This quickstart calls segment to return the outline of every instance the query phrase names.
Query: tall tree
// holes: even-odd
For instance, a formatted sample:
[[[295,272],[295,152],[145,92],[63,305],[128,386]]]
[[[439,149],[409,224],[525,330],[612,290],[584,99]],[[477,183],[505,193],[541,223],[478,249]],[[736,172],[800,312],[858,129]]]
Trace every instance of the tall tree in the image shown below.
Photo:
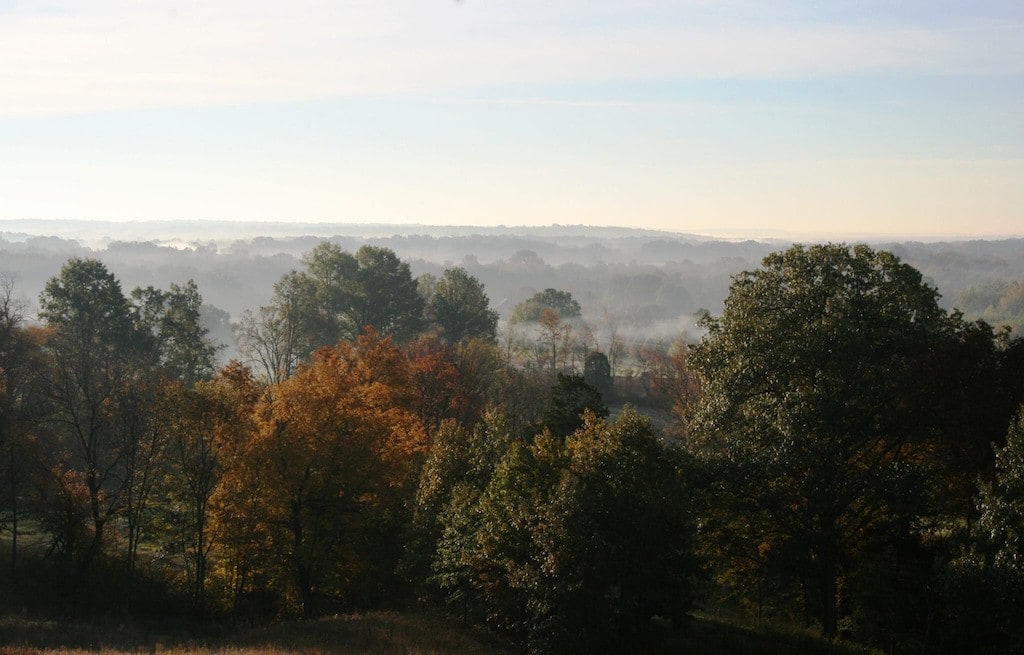
[[[245,311],[234,328],[234,332],[240,354],[248,364],[256,369],[268,383],[275,384],[292,376],[299,363],[301,349],[298,344],[299,334],[292,319],[293,313],[289,305],[275,302],[259,308],[255,313],[250,310]]]
[[[332,346],[342,340],[355,340],[370,325],[380,334],[401,341],[412,340],[422,327],[424,303],[408,266],[389,249],[363,245],[354,255],[329,242],[322,242],[304,257],[305,270],[288,272],[275,286],[273,300],[256,313],[245,312],[236,330],[240,352],[249,362],[262,370],[269,381],[278,382],[291,377],[299,364],[309,362],[313,353],[321,347]]]
[[[131,307],[116,278],[97,259],[72,259],[67,262],[58,276],[47,283],[40,297],[40,316],[51,330],[47,345],[53,363],[49,391],[55,409],[54,420],[60,425],[76,458],[75,465],[81,467],[88,492],[93,538],[82,560],[87,566],[101,551],[106,523],[121,509],[128,479],[123,469],[126,457],[123,426],[118,424],[122,403],[137,386],[139,368],[153,360],[152,338],[136,328]]]
[[[421,326],[424,302],[408,267],[391,249],[364,245],[353,255],[328,242],[320,244],[304,257],[305,271],[290,274],[307,285],[304,294],[315,309],[310,313],[313,323],[305,328],[309,347],[315,348],[333,345],[341,339],[353,340],[362,334],[365,327],[372,326],[379,334],[403,341],[414,337]]]
[[[373,326],[381,336],[390,336],[399,341],[406,341],[414,337],[422,327],[424,305],[407,263],[400,260],[391,249],[364,245],[354,254],[358,265],[357,280],[360,288],[352,308],[353,325],[355,332],[349,337],[354,339],[368,326]]]
[[[252,437],[252,412],[261,390],[248,370],[233,362],[211,380],[203,381],[191,387],[177,381],[165,385],[160,401],[158,416],[158,430],[166,436],[168,450],[162,510],[171,553],[184,559],[193,611],[200,617],[205,613],[207,605],[207,582],[210,570],[209,561],[215,544],[214,495],[233,461],[230,453],[242,442]]]
[[[489,308],[489,300],[482,283],[461,267],[448,268],[434,286],[427,304],[427,312],[431,319],[438,324],[442,338],[451,345],[467,339],[478,338],[493,342],[496,338],[498,314]]]
[[[300,368],[298,374],[274,387],[257,413],[260,430],[247,451],[241,475],[260,478],[266,495],[262,498],[265,536],[288,565],[290,576],[304,616],[316,616],[327,598],[352,602],[360,571],[386,566],[397,540],[395,521],[403,512],[402,501],[411,491],[414,456],[425,447],[421,423],[411,409],[408,361],[390,341],[370,333],[353,344],[346,342],[318,351],[309,366]]]
[[[41,329],[25,326],[24,305],[15,295],[15,286],[12,278],[0,273],[0,500],[0,526],[10,531],[10,566],[12,578],[18,561],[20,519],[24,511],[22,497],[26,489],[30,470],[36,462],[33,453],[33,428],[46,411],[39,383],[43,376],[46,364],[41,348],[44,336]]]
[[[148,330],[156,340],[156,347],[164,375],[171,379],[181,379],[187,386],[213,375],[217,348],[208,337],[208,329],[204,326],[201,315],[202,298],[195,283],[191,279],[183,286],[172,283],[168,292],[151,287],[134,289],[131,295],[135,305],[136,320],[142,330]]]
[[[200,316],[202,299],[194,282],[189,280],[184,287],[173,283],[168,292],[152,287],[136,288],[132,293],[134,323],[152,351],[153,362],[136,362],[132,383],[121,393],[117,413],[122,445],[124,478],[123,511],[126,521],[126,557],[129,576],[134,574],[138,549],[141,543],[160,462],[167,442],[167,433],[154,424],[154,410],[166,386],[162,381],[169,380],[179,382],[189,388],[212,375],[217,348],[208,338]]]
[[[693,365],[702,374],[704,387],[691,427],[699,454],[718,472],[722,503],[738,511],[746,530],[748,552],[786,551],[792,557],[790,573],[803,578],[807,606],[829,636],[837,634],[841,599],[840,582],[855,562],[858,549],[883,529],[909,530],[915,516],[925,508],[920,474],[927,451],[914,449],[932,436],[922,370],[948,324],[934,289],[923,282],[921,274],[892,255],[863,246],[819,245],[807,248],[800,246],[766,257],[761,269],[736,275],[721,318],[704,318],[707,335],[694,350]]]

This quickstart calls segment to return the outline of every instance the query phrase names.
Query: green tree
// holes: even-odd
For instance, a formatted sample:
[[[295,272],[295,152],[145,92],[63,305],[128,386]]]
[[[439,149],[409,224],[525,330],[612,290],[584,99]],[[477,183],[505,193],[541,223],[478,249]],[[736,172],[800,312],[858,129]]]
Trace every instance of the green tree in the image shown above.
[[[427,313],[439,326],[442,338],[451,345],[467,339],[480,338],[492,342],[496,340],[496,333],[498,314],[489,308],[489,299],[485,292],[483,284],[461,267],[447,269],[435,286],[427,304]]]
[[[698,571],[693,551],[695,528],[691,511],[690,462],[680,450],[664,444],[650,422],[629,407],[612,422],[605,422],[590,413],[583,426],[565,441],[569,460],[545,511],[545,531],[539,538],[545,554],[545,574],[553,578],[552,594],[536,606],[544,612],[543,628],[552,651],[636,652],[638,640],[649,627],[654,615],[673,620],[677,626],[685,622],[692,602],[692,585]]]
[[[557,437],[565,437],[574,432],[583,425],[583,416],[585,412],[590,412],[601,418],[606,418],[609,412],[599,392],[585,381],[582,376],[558,373],[556,383],[551,389],[549,400],[542,420],[543,426],[547,428]]]
[[[950,316],[948,333],[935,345],[929,358],[921,363],[922,395],[930,395],[930,410],[925,420],[936,430],[938,446],[937,459],[941,461],[943,472],[944,499],[949,513],[970,521],[978,517],[974,499],[978,479],[992,481],[996,465],[992,445],[1000,447],[1006,442],[1006,429],[1024,398],[1024,339],[1012,338],[1006,329],[996,331],[984,321],[965,322],[955,313]]]
[[[450,420],[444,422],[434,436],[420,474],[415,499],[413,519],[414,525],[413,540],[408,550],[407,567],[421,579],[428,580],[444,590],[449,602],[461,607],[464,617],[470,614],[472,598],[472,575],[464,556],[475,535],[474,530],[465,522],[472,521],[473,509],[495,468],[513,439],[500,413],[490,412],[472,430]]]
[[[1015,578],[1018,583],[1024,583],[1024,406],[1010,427],[1005,445],[996,452],[997,471],[994,484],[982,486],[979,501],[981,515],[977,528],[991,547],[994,567],[1002,572]]]
[[[208,337],[208,330],[201,319],[202,298],[195,283],[191,279],[183,286],[172,283],[168,292],[151,287],[136,288],[131,295],[135,305],[136,321],[141,328],[150,332],[155,339],[163,374],[172,379],[179,379],[189,386],[213,375],[217,348]]]
[[[122,507],[132,476],[124,467],[127,451],[132,441],[126,430],[135,430],[135,423],[123,411],[126,403],[134,404],[142,381],[138,371],[155,360],[151,336],[137,329],[129,302],[122,293],[120,284],[100,261],[88,259],[72,259],[67,262],[59,275],[47,283],[40,297],[40,315],[50,330],[47,348],[52,360],[49,394],[54,405],[54,421],[61,428],[70,449],[76,456],[74,463],[84,474],[92,523],[92,540],[82,560],[86,566],[101,552],[106,524]]]
[[[732,511],[744,556],[754,562],[769,552],[788,565],[788,573],[803,582],[805,605],[828,636],[837,634],[844,576],[854,568],[861,549],[883,532],[907,532],[927,506],[922,477],[928,450],[922,446],[933,436],[928,414],[932,408],[921,371],[948,325],[946,314],[938,307],[936,291],[922,281],[921,274],[892,255],[863,246],[821,245],[799,246],[766,257],[761,269],[735,276],[721,317],[702,320],[709,333],[694,349],[693,364],[703,377],[702,393],[691,426],[695,447],[715,473],[721,489],[716,502]]]
[[[148,522],[149,506],[167,436],[153,425],[153,414],[160,395],[161,379],[179,381],[189,387],[212,375],[217,348],[210,341],[200,316],[202,299],[194,282],[190,280],[184,287],[173,283],[167,292],[152,287],[136,288],[131,295],[134,327],[146,341],[151,361],[138,362],[134,375],[135,382],[124,389],[117,410],[122,442],[122,466],[124,470],[124,498],[122,511],[126,524],[126,557],[129,576],[134,574],[138,551]]]
[[[996,469],[993,481],[981,484],[977,500],[979,519],[972,527],[973,546],[949,564],[944,572],[942,614],[937,618],[936,652],[997,652],[1016,653],[1024,651],[1024,637],[1020,630],[1020,608],[1024,600],[1024,476],[1024,405],[1010,426],[1004,446],[995,449]]]
[[[422,327],[424,303],[408,265],[387,248],[363,246],[353,255],[328,241],[317,246],[303,258],[306,270],[289,272],[275,285],[273,300],[256,313],[245,312],[236,332],[240,351],[246,359],[262,371],[271,382],[279,382],[293,376],[299,363],[308,363],[316,349],[359,337],[367,326],[371,326],[380,334],[405,342],[416,336]]]
[[[636,652],[653,615],[682,621],[691,604],[691,582],[696,570],[692,547],[694,533],[686,457],[661,441],[648,420],[628,409],[612,424],[589,413],[583,427],[564,441],[542,433],[530,443],[518,440],[484,442],[463,432],[452,433],[452,439],[429,460],[421,483],[420,506],[437,515],[434,579],[453,602],[482,608],[487,621],[523,640],[532,652]],[[448,499],[442,510],[436,513],[439,498]]]
[[[423,301],[419,294],[408,264],[399,259],[393,251],[386,248],[364,245],[356,252],[358,293],[354,297],[351,309],[351,322],[355,331],[349,337],[353,339],[360,335],[366,326],[372,326],[383,336],[390,336],[399,341],[406,341],[414,337],[422,327]]]
[[[512,322],[530,322],[539,321],[543,310],[548,309],[554,310],[561,319],[575,318],[581,315],[581,307],[569,292],[549,288],[535,294],[531,297],[515,306],[512,311],[511,318]]]

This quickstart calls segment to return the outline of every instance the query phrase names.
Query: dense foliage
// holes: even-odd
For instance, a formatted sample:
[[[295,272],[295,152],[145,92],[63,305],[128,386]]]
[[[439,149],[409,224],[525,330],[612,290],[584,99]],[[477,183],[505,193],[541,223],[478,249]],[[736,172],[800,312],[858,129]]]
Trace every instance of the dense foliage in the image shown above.
[[[1024,401],[1024,342],[940,308],[937,292],[895,255],[861,246],[800,246],[766,257],[762,268],[736,275],[720,317],[705,316],[702,341],[627,347],[617,335],[595,337],[570,293],[549,288],[516,309],[523,321],[500,332],[484,286],[462,266],[419,278],[389,249],[366,245],[353,254],[323,243],[275,285],[272,302],[244,316],[235,328],[245,360],[218,367],[194,282],[123,292],[117,279],[99,260],[73,259],[44,287],[38,325],[29,322],[8,281],[0,285],[0,521],[9,551],[0,608],[59,614],[184,613],[253,623],[438,601],[466,620],[488,625],[533,652],[637,652],[659,635],[682,635],[696,606],[815,626],[828,637],[844,636],[899,652],[955,652],[969,647],[1016,652],[1023,648],[1013,622],[1024,592],[1020,567],[1022,418],[1013,419]],[[635,400],[652,419],[618,402]]]
[[[570,292],[548,288],[543,291],[537,293],[513,308],[511,320],[515,322],[539,322],[545,309],[556,311],[558,318],[566,319],[581,316],[581,306],[572,296]]]
[[[433,580],[452,603],[522,637],[533,650],[559,652],[629,651],[656,615],[683,624],[692,601],[692,579],[697,571],[691,548],[694,530],[686,456],[659,440],[649,421],[629,409],[609,424],[588,411],[580,428],[563,441],[546,432],[527,442],[504,435],[500,423],[471,434],[452,426],[435,445],[424,469],[418,499],[417,523],[426,535]]]
[[[694,350],[693,363],[704,379],[699,400],[689,414],[692,444],[714,481],[707,491],[707,554],[718,563],[721,578],[742,595],[754,592],[759,610],[786,611],[795,604],[816,620],[826,635],[836,635],[842,629],[862,638],[899,643],[920,639],[930,616],[905,617],[887,626],[881,617],[901,615],[939,575],[927,570],[950,549],[949,532],[974,518],[962,478],[988,474],[990,468],[982,458],[957,456],[1001,439],[1014,406],[990,401],[1007,394],[1021,402],[1019,343],[999,343],[991,331],[974,329],[938,307],[936,291],[923,282],[919,273],[889,254],[860,246],[827,245],[795,248],[766,258],[762,269],[736,276],[722,318],[705,318],[708,334]],[[989,402],[963,403],[961,384],[989,370],[988,384],[1004,384],[991,392]],[[978,338],[992,357],[964,359],[963,354],[978,355]],[[1013,377],[996,375],[1010,367]]]

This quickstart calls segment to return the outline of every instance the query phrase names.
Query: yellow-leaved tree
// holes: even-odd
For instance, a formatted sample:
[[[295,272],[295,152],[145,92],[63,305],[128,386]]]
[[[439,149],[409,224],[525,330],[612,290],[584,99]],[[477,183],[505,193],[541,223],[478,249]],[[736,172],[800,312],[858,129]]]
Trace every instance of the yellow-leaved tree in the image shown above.
[[[240,458],[234,485],[246,498],[259,497],[261,521],[248,521],[255,533],[249,538],[252,544],[264,544],[279,567],[277,582],[287,602],[307,617],[319,614],[322,610],[375,604],[386,594],[402,549],[398,531],[403,525],[417,465],[426,444],[422,424],[413,411],[408,360],[392,342],[369,331],[352,343],[343,342],[315,353],[309,365],[301,367],[295,376],[274,386],[256,408],[257,433]]]

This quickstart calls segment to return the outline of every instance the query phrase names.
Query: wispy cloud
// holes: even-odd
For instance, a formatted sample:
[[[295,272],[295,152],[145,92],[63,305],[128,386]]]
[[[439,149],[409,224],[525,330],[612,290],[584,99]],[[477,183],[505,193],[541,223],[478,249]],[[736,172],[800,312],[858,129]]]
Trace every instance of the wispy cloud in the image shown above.
[[[284,2],[165,0],[142,3],[112,0],[47,3],[25,0],[0,13],[0,116],[88,112],[153,107],[185,107],[297,101],[343,96],[425,94],[615,80],[654,80],[700,78],[784,78],[886,72],[921,74],[1024,74],[1024,23],[1014,19],[977,19],[957,25],[877,25],[770,21],[763,17],[706,15],[704,2],[567,2],[554,9],[533,0],[508,8],[481,2],[356,1],[343,3],[312,0]],[[658,21],[637,18],[657,15]]]

